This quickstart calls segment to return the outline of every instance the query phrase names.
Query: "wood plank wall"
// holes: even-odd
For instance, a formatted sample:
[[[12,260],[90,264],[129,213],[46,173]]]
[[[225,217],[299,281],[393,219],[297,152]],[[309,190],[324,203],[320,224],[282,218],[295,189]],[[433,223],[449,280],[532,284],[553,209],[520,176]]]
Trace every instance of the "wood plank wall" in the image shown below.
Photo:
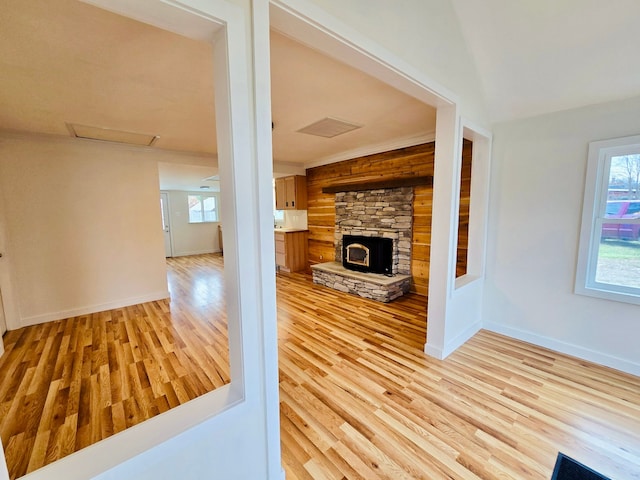
[[[456,272],[456,278],[465,275],[467,271],[469,218],[471,191],[472,157],[472,142],[465,139],[463,145],[461,172],[460,197],[459,210],[458,238]]]
[[[313,168],[307,169],[308,219],[309,236],[308,241],[310,265],[335,260],[334,238],[335,228],[335,194],[323,194],[321,188],[338,183],[381,180],[405,176],[417,176],[434,175],[434,156],[435,142],[428,143]],[[414,186],[413,234],[411,271],[413,277],[412,292],[427,296],[428,288],[432,201],[432,186]],[[463,175],[463,179],[470,184],[470,176]],[[457,256],[466,262],[466,254]],[[465,152],[471,143],[465,142]],[[468,225],[468,207],[466,224]]]

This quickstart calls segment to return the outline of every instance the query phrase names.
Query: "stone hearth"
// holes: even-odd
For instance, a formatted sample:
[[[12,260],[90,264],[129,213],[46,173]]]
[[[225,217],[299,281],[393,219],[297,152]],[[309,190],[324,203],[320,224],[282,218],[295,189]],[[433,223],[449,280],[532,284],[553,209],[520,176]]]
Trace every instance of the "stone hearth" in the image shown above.
[[[355,294],[367,298],[386,303],[396,299],[409,291],[412,276],[400,274],[389,276],[378,274],[358,272],[346,269],[339,262],[328,262],[311,266],[314,283],[326,286],[343,292]]]

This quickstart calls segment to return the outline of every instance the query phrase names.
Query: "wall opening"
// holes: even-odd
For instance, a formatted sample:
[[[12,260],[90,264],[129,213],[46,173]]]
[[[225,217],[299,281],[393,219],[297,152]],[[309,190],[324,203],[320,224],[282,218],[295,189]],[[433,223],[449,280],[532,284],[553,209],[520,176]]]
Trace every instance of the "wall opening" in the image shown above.
[[[466,275],[468,271],[469,221],[469,217],[471,197],[472,156],[473,144],[471,140],[464,139],[461,155],[461,164],[458,188],[459,192],[458,199],[458,224],[456,248],[456,278]]]

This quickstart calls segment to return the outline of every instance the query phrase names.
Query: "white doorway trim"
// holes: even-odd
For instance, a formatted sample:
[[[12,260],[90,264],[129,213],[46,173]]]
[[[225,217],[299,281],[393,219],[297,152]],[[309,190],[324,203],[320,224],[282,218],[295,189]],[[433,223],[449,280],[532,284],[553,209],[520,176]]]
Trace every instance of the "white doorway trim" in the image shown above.
[[[482,300],[483,294],[490,161],[491,134],[461,117],[454,107],[438,109],[436,137],[436,173],[434,182],[430,269],[427,342],[425,352],[437,358],[444,359],[468,340],[482,327]],[[473,142],[468,259],[468,274],[456,280],[456,266],[460,188],[460,178],[463,140],[465,136]],[[450,158],[449,162],[439,162],[438,158]]]
[[[220,212],[225,225],[225,279],[231,377],[231,383],[79,451],[29,474],[29,480],[98,478],[105,480],[128,478],[206,478],[213,472],[221,478],[257,478],[284,479],[280,462],[277,370],[277,339],[275,333],[275,279],[273,273],[273,227],[266,212],[271,203],[271,149],[257,148],[261,138],[270,138],[270,123],[262,123],[263,117],[270,116],[269,98],[263,85],[256,99],[257,87],[254,80],[265,75],[263,64],[258,65],[252,53],[257,43],[268,45],[268,1],[255,1],[253,7],[230,0],[184,0],[180,3],[169,0],[89,0],[93,5],[194,38],[206,39],[214,44],[214,63],[216,119],[221,182],[224,186]],[[8,480],[4,455],[0,450],[0,480]],[[273,308],[263,308],[270,298]]]
[[[271,27],[281,32],[299,42],[353,67],[435,108],[458,103],[458,97],[452,92],[386,49],[333,17],[312,3],[305,0],[270,0]]]
[[[456,235],[454,231],[457,221],[453,215],[457,201],[454,194],[457,190],[456,179],[462,135],[459,100],[456,95],[395,55],[306,0],[271,0],[271,23],[272,27],[297,41],[364,72],[411,96],[437,109],[433,212],[429,283],[429,292],[426,354],[442,359],[453,349],[447,335],[448,323],[451,319],[452,301],[449,287],[455,282],[455,269],[451,270],[450,261],[456,250]],[[475,300],[481,295],[475,294]],[[479,306],[476,313],[480,315]]]
[[[3,257],[0,257],[0,290],[2,297],[5,324],[8,330],[14,330],[20,327],[20,316],[18,307],[13,288],[14,274],[11,259],[11,249],[8,240],[6,228],[4,204],[2,197],[0,195],[0,253]],[[0,348],[3,353],[4,345],[0,336]]]
[[[0,288],[0,337],[6,333],[7,329],[6,321],[5,317],[3,300],[2,299],[2,292]],[[2,354],[4,350],[4,346],[2,341],[0,339],[0,355]]]
[[[471,204],[470,205],[468,238],[469,236],[467,274],[459,278],[455,278],[452,290],[458,290],[471,283],[483,278],[485,271],[487,225],[488,213],[491,157],[492,134],[467,119],[462,118],[461,124],[462,132],[462,138],[472,141]],[[457,173],[458,185],[460,185],[460,168]]]
[[[173,235],[171,225],[171,220],[169,198],[169,193],[160,191],[161,212],[163,232],[165,249],[165,258],[173,257]]]

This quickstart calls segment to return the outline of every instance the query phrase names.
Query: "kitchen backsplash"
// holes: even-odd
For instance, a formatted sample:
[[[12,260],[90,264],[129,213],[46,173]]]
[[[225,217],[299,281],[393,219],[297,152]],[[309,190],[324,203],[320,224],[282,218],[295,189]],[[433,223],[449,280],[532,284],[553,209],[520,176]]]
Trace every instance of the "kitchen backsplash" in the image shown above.
[[[285,228],[308,229],[307,210],[284,210],[284,222],[283,227]]]

